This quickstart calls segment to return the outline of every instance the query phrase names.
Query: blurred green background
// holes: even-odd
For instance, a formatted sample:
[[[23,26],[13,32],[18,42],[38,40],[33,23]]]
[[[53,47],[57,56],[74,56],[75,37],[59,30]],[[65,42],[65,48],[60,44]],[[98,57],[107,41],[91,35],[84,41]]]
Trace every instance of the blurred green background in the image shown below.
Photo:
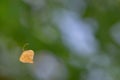
[[[120,74],[120,0],[0,0],[0,80],[119,80],[120,78],[119,74]],[[19,58],[22,52],[23,45],[29,42],[29,45],[25,47],[25,50],[31,49],[35,51],[34,64],[26,64],[19,62]]]

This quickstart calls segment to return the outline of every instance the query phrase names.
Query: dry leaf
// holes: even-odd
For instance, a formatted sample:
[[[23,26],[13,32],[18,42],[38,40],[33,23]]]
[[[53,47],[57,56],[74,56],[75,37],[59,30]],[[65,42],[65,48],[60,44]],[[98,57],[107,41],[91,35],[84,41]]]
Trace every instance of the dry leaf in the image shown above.
[[[32,50],[26,50],[24,51],[23,52],[21,56],[20,56],[19,60],[24,63],[33,63],[34,51]]]

